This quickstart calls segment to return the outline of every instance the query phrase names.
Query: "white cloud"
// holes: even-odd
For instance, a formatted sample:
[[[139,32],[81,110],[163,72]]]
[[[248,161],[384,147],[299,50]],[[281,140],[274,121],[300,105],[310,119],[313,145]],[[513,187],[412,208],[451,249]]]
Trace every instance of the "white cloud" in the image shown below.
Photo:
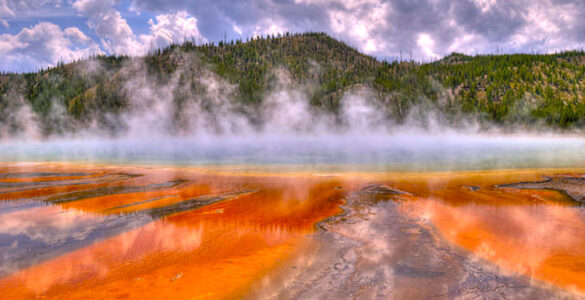
[[[576,8],[573,3],[567,3],[563,5],[550,5],[550,3],[536,3],[527,8],[525,13],[526,25],[513,35],[509,42],[513,48],[518,49],[531,50],[549,52],[578,47],[577,42],[567,38],[566,34],[570,31],[573,24],[579,23],[579,9]]]
[[[482,12],[488,12],[492,7],[492,6],[496,5],[497,1],[495,0],[474,0],[475,3],[480,7]]]
[[[243,32],[241,28],[238,26],[234,24],[232,28],[232,29],[240,35],[242,35]]]
[[[197,19],[191,16],[186,11],[181,11],[174,13],[155,16],[156,22],[151,19],[149,21],[151,34],[147,35],[142,35],[141,39],[144,44],[156,48],[164,47],[172,43],[179,43],[183,41],[193,39],[197,41],[204,42],[205,40],[200,34],[197,27]]]
[[[456,37],[451,44],[447,49],[447,53],[458,52],[462,52],[468,54],[475,54],[475,46],[479,45],[483,42],[482,38],[473,34],[463,33]]]
[[[330,28],[335,34],[347,39],[354,45],[358,45],[365,52],[371,54],[380,53],[386,46],[383,39],[380,39],[376,32],[385,30],[387,26],[387,12],[389,8],[389,4],[379,0],[353,1],[344,0],[340,9],[330,9],[328,13],[329,17]],[[310,3],[310,0],[305,0],[305,3]],[[314,1],[312,3],[320,3]]]
[[[0,0],[0,17],[14,16],[15,15],[13,10],[8,0]]]
[[[0,69],[13,71],[53,65],[60,61],[69,61],[86,57],[92,55],[102,53],[98,45],[92,41],[76,27],[71,27],[63,30],[57,25],[47,22],[42,22],[32,27],[23,29],[17,34],[4,34],[0,35],[0,54],[3,58],[0,64]]]
[[[268,34],[269,35],[273,35],[282,34],[286,32],[285,25],[284,23],[276,20],[264,20],[263,22],[258,24],[255,28],[254,31],[253,36],[260,36]]]
[[[7,19],[28,16],[35,16],[38,12],[42,11],[46,12],[45,8],[48,7],[56,8],[60,8],[63,0],[0,0],[0,24],[7,28],[10,26]]]
[[[115,0],[77,0],[72,6],[79,11],[88,15],[91,17],[97,17],[109,11],[115,4]]]
[[[417,43],[420,48],[421,48],[424,55],[430,58],[434,58],[438,56],[434,51],[433,49],[435,45],[434,41],[430,35],[425,33],[422,33],[418,35]]]
[[[585,2],[564,0],[526,0],[508,1],[486,0],[317,0],[272,1],[262,0],[216,0],[212,1],[202,0],[185,1],[173,0],[130,0],[128,11],[137,14],[142,11],[156,14],[149,22],[144,15],[137,20],[144,20],[139,33],[116,7],[124,0],[0,0],[0,28],[7,27],[15,20],[22,18],[26,25],[27,20],[49,16],[60,16],[77,13],[86,18],[94,38],[101,49],[110,54],[142,55],[151,49],[192,38],[198,41],[204,41],[203,35],[211,39],[220,40],[225,37],[229,38],[281,33],[288,31],[323,31],[352,45],[364,52],[382,58],[395,58],[407,52],[415,59],[421,59],[448,54],[453,51],[472,53],[500,52],[531,51],[547,52],[583,47],[585,27]],[[62,37],[72,44],[69,49],[92,42],[81,30],[65,29]],[[4,49],[18,46],[21,40],[4,36],[2,43]],[[49,56],[45,55],[34,60],[35,67],[40,61],[47,61]],[[6,45],[8,40],[15,45]]]
[[[115,4],[115,0],[78,0],[72,6],[80,12],[89,17],[88,26],[95,31],[100,40],[103,48],[108,52],[112,54],[123,54],[138,55],[144,53],[144,47],[136,37],[132,29],[127,22],[118,11],[112,8]]]
[[[179,43],[185,40],[193,39],[201,42],[206,40],[201,35],[197,27],[197,19],[188,14],[186,11],[156,15],[155,20],[149,19],[150,33],[137,36],[118,10],[113,8],[115,4],[115,0],[78,0],[72,5],[79,11],[89,17],[88,25],[94,30],[99,38],[104,49],[111,54],[141,55],[152,49],[164,47],[172,43]]]
[[[139,55],[144,53],[144,46],[136,37],[132,29],[127,22],[117,10],[109,10],[96,18],[93,18],[90,22],[90,27],[94,29],[96,33],[101,40],[101,43],[105,50],[112,54],[120,54]]]
[[[91,41],[91,39],[84,34],[79,28],[75,27],[69,27],[64,30],[65,35],[70,38],[71,38],[72,41],[83,44]]]

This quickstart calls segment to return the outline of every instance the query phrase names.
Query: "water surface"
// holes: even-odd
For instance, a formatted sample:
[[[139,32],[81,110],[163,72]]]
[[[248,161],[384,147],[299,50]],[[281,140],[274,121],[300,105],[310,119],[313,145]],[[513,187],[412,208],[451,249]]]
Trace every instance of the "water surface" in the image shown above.
[[[288,139],[236,140],[97,141],[6,144],[0,153],[0,236],[0,294],[8,298],[166,298],[277,298],[332,297],[384,298],[469,297],[485,295],[528,298],[581,297],[585,294],[585,235],[585,215],[580,196],[585,195],[584,142],[576,137],[551,138],[519,137],[416,138],[406,135],[390,137],[355,136],[324,139],[292,137]]]

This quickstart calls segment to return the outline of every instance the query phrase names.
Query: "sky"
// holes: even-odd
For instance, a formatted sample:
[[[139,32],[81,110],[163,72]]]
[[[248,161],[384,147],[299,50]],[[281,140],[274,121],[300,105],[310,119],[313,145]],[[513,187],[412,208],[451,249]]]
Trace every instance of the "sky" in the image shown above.
[[[239,39],[283,32],[324,32],[353,46],[365,53],[381,59],[393,60],[400,58],[427,61],[435,59],[455,51],[470,54],[528,52],[546,53],[572,49],[581,49],[585,41],[585,1],[579,0],[333,0],[193,0],[189,1],[179,0],[0,0],[0,71],[26,72],[98,54],[142,55],[153,49],[186,39],[201,43],[231,39]]]

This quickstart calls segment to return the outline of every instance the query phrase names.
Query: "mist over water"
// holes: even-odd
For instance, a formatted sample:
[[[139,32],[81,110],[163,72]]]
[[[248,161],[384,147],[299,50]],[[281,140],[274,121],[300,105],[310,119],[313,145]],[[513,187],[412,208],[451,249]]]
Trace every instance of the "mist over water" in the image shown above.
[[[8,106],[10,118],[0,125],[0,161],[51,161],[132,164],[186,165],[190,166],[235,165],[243,167],[295,165],[326,170],[397,171],[424,171],[550,167],[585,167],[585,140],[577,135],[521,133],[501,134],[508,131],[493,125],[488,133],[472,119],[459,121],[456,127],[446,122],[443,117],[432,108],[412,108],[409,116],[401,122],[392,119],[390,109],[366,87],[361,86],[346,90],[341,98],[339,111],[333,112],[310,106],[311,82],[301,86],[292,82],[286,69],[277,69],[272,72],[273,79],[259,106],[246,106],[234,100],[235,87],[211,72],[194,57],[176,52],[174,59],[181,61],[182,69],[175,72],[167,82],[161,82],[149,74],[141,60],[131,60],[119,73],[124,75],[123,89],[129,97],[128,110],[116,115],[105,115],[100,122],[111,122],[106,129],[96,120],[87,121],[85,127],[73,120],[57,100],[52,102],[51,114],[45,117],[57,131],[47,136],[42,135],[41,117],[34,114],[19,94],[9,95],[14,107]],[[78,71],[88,78],[100,72],[102,67],[98,62],[89,60]],[[199,94],[191,93],[190,85],[198,86]],[[185,82],[185,75],[193,80]]]
[[[300,165],[305,167],[325,170],[366,171],[440,171],[474,169],[489,169],[585,167],[585,139],[573,136],[538,136],[459,134],[397,133],[384,135],[359,135],[355,134],[310,136],[263,136],[179,138],[175,137],[144,139],[90,139],[58,140],[4,144],[0,151],[0,160],[5,162],[24,161],[56,161],[125,164],[141,164],[193,166],[234,165],[242,167]]]

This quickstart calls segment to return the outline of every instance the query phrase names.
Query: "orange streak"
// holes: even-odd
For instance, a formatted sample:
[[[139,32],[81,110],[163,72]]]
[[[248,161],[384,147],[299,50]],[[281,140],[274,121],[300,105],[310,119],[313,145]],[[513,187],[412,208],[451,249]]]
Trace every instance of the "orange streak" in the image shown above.
[[[544,190],[520,190],[509,188],[497,188],[496,185],[513,182],[542,180],[542,174],[555,175],[551,170],[542,170],[436,173],[404,173],[373,175],[357,179],[349,175],[335,179],[326,177],[261,175],[255,176],[238,176],[225,172],[221,174],[193,172],[186,169],[94,168],[48,165],[20,166],[17,171],[85,172],[115,176],[119,173],[142,174],[137,178],[90,183],[78,186],[48,187],[19,192],[7,189],[0,199],[15,199],[102,187],[125,186],[143,186],[183,179],[189,182],[173,188],[93,197],[46,208],[37,208],[10,214],[11,221],[20,218],[42,218],[48,222],[63,210],[91,212],[92,220],[102,218],[107,214],[130,213],[174,204],[202,196],[234,195],[228,199],[197,209],[170,215],[141,227],[12,274],[0,280],[0,296],[10,298],[106,298],[119,297],[156,299],[161,298],[229,298],[243,296],[254,283],[282,264],[306,242],[306,235],[314,231],[315,223],[338,212],[346,190],[375,181],[411,194],[401,196],[404,212],[430,221],[442,238],[502,267],[505,271],[518,273],[580,293],[585,294],[585,228],[585,214],[559,192]],[[83,218],[73,214],[68,217],[66,226]],[[15,172],[11,167],[0,167],[4,172]],[[254,190],[238,197],[235,192]],[[558,175],[580,175],[567,172]]]
[[[13,274],[0,280],[0,295],[9,298],[32,298],[36,297],[77,299],[122,297],[156,299],[171,297],[178,299],[206,298],[210,299],[240,297],[256,282],[291,256],[304,241],[307,234],[314,231],[314,223],[338,212],[344,193],[337,188],[341,183],[305,178],[262,178],[203,176],[199,174],[175,174],[183,178],[200,182],[162,191],[134,193],[101,197],[68,203],[58,207],[98,211],[117,205],[134,202],[161,195],[173,195],[172,202],[206,193],[222,193],[252,188],[256,188],[256,192],[249,193],[194,210],[180,213],[160,219],[142,227],[61,256]],[[144,174],[150,181],[168,179],[167,175],[161,174],[154,176],[149,171]],[[131,209],[144,209],[143,205],[135,205]]]
[[[585,265],[585,213],[579,208],[575,207],[567,197],[557,191],[545,190],[520,190],[508,188],[496,189],[494,184],[524,181],[531,178],[534,173],[526,170],[525,174],[520,174],[511,178],[495,173],[465,180],[455,179],[456,184],[447,184],[433,192],[427,201],[418,201],[405,204],[405,210],[412,214],[428,218],[439,232],[442,237],[482,258],[495,263],[509,272],[517,273],[564,288],[577,293],[585,294],[585,268],[579,267]],[[480,191],[474,192],[461,189],[460,184],[480,185]],[[536,178],[532,180],[543,180]]]

